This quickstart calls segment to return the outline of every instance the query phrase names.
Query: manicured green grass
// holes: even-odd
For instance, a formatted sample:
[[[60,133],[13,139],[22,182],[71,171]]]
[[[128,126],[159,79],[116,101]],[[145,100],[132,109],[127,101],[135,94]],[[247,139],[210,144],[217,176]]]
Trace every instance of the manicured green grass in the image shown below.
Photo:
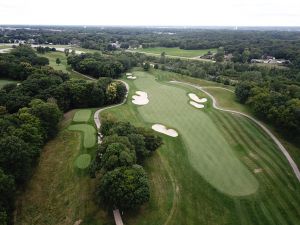
[[[10,80],[0,79],[0,89],[7,84],[13,83],[17,83],[17,81]]]
[[[144,72],[134,72],[138,78],[134,83],[136,87],[140,90],[147,92],[150,102],[146,105],[137,109],[145,121],[153,124],[158,123],[177,129],[188,148],[189,152],[190,161],[195,170],[217,189],[227,194],[240,196],[255,193],[258,187],[258,183],[254,177],[242,163],[236,157],[228,144],[215,125],[203,110],[198,110],[189,104],[189,99],[185,90],[178,87],[166,85],[161,85],[151,76]]]
[[[218,103],[218,106],[222,108],[239,111],[239,112],[250,113],[250,109],[245,105],[241,104],[240,103],[236,101],[235,94],[235,93],[225,89],[213,87],[207,87],[209,88],[204,88],[204,89],[215,97]]]
[[[89,148],[93,147],[96,143],[96,129],[92,126],[88,124],[73,124],[75,125],[71,125],[67,128],[71,131],[79,131],[83,133],[83,144],[84,148]]]
[[[75,162],[75,164],[77,167],[77,168],[81,169],[85,169],[90,165],[91,161],[91,155],[89,154],[82,154],[78,156]]]
[[[205,54],[209,52],[207,51],[216,52],[216,49],[211,49],[193,50],[186,50],[178,48],[168,48],[160,47],[157,47],[153,48],[149,48],[137,49],[133,51],[155,54],[160,54],[163,52],[164,52],[169,56],[175,56],[191,58],[204,55]]]
[[[230,147],[235,156],[243,163],[259,183],[259,189],[253,194],[242,197],[233,197],[222,193],[209,184],[194,166],[190,154],[189,146],[181,135],[175,139],[162,135],[165,144],[158,152],[173,182],[174,189],[173,204],[172,208],[165,218],[171,224],[259,224],[264,225],[271,224],[298,224],[300,220],[299,212],[300,200],[300,186],[287,161],[270,138],[260,128],[244,117],[207,108],[204,112],[217,128]],[[103,112],[102,116],[109,114],[115,115],[119,119],[127,121],[129,117],[132,123],[151,127],[152,123],[145,122],[145,111],[140,111],[149,105],[136,107],[129,100],[126,105]],[[162,205],[159,209],[151,208],[147,211],[143,211],[133,220],[132,215],[125,214],[125,223],[130,224],[161,224],[162,218],[153,221],[149,215],[167,211],[167,205]],[[153,98],[153,92],[152,82],[147,79],[140,78],[134,81],[128,81],[131,87],[130,96],[141,87],[135,84],[143,79],[149,93],[150,105]],[[169,104],[164,102],[158,111],[146,114],[146,119],[156,114],[155,118],[164,116],[163,108]],[[173,87],[165,83],[157,83],[164,97],[166,94],[170,102],[173,97],[164,93],[164,86]],[[176,96],[177,113],[182,115],[180,108],[180,98]],[[198,133],[203,134],[203,126],[198,126]],[[187,93],[191,91],[198,94],[197,90],[183,89]],[[214,143],[219,141],[214,137],[210,141]],[[160,198],[169,201],[162,193]],[[200,143],[197,150],[201,151],[202,147]],[[170,114],[170,120],[174,117]]]
[[[75,122],[88,122],[91,116],[91,112],[92,114],[91,110],[85,109],[81,110],[78,110],[75,114],[73,120]]]

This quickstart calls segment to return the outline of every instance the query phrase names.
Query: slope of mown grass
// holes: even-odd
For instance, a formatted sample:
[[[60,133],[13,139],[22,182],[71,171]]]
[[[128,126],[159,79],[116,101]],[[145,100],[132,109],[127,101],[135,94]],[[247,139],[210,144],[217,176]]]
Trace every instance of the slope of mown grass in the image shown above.
[[[239,155],[241,160],[252,170],[259,182],[259,191],[256,195],[241,199],[235,199],[236,208],[239,215],[244,224],[296,224],[300,223],[300,186],[293,172],[284,156],[273,142],[260,128],[244,117],[240,116],[234,116],[228,113],[212,111],[210,116],[218,126],[220,130]]]
[[[159,123],[174,128],[178,131],[186,145],[190,159],[191,165],[210,183],[216,188],[222,192],[232,195],[247,195],[255,193],[258,187],[258,184],[255,178],[233,153],[230,147],[215,125],[204,111],[208,111],[209,103],[205,103],[206,109],[198,110],[189,104],[189,99],[187,95],[187,91],[174,85],[162,85],[155,81],[154,76],[149,75],[148,73],[135,71],[135,75],[139,78],[133,82],[139,90],[147,92],[150,101],[146,106],[138,107],[138,111],[146,122],[154,124]]]
[[[266,225],[279,224],[296,224],[300,223],[300,186],[291,168],[284,156],[270,138],[258,127],[251,121],[243,117],[229,113],[221,112],[210,108],[205,112],[217,127],[234,153],[239,159],[251,172],[259,182],[259,186],[258,191],[254,194],[242,197],[232,197],[222,194],[217,191],[203,179],[191,165],[191,160],[188,155],[188,147],[185,143],[186,140],[170,138],[163,135],[165,145],[159,152],[170,170],[177,187],[173,203],[175,202],[175,212],[172,216],[169,224],[258,224]],[[139,112],[135,120],[143,119],[143,115],[139,113],[145,106],[137,107],[133,110],[130,106],[130,112]],[[128,82],[137,90],[134,86],[140,78],[135,81]],[[180,105],[178,96],[176,96],[177,101],[176,106]],[[156,111],[152,113],[161,115],[161,111]],[[148,80],[143,80],[146,85],[149,84]],[[152,125],[146,122],[147,127]],[[197,89],[193,91],[197,94]],[[139,74],[134,71],[135,75]],[[169,102],[171,97],[168,96]],[[151,103],[151,95],[149,97]],[[117,115],[121,116],[121,112]],[[212,139],[213,142],[217,140]]]
[[[183,143],[180,137],[176,139],[162,135],[164,145],[149,158],[145,162],[145,168],[150,179],[151,187],[150,203],[146,204],[137,212],[127,213],[126,211],[122,217],[125,224],[153,225],[162,224],[224,224],[230,221],[236,221],[235,215],[230,213],[231,208],[234,207],[234,202],[229,198],[219,193],[213,188],[203,179],[198,174],[189,163],[186,147]],[[141,126],[150,128],[151,124],[145,122],[138,111],[136,106],[131,103],[131,99],[129,98],[126,104],[122,106],[106,110],[101,113],[102,117],[113,115],[119,120],[124,121],[129,121],[137,126]],[[130,85],[130,96],[137,90],[132,81],[127,81]]]
[[[134,51],[139,52],[149,53],[156,54],[160,54],[163,52],[164,52],[169,56],[173,56],[186,57],[191,58],[204,55],[205,54],[209,52],[207,51],[216,52],[216,49],[209,49],[191,50],[186,50],[178,48],[169,48],[159,47],[155,47],[153,48],[146,48],[134,50]]]

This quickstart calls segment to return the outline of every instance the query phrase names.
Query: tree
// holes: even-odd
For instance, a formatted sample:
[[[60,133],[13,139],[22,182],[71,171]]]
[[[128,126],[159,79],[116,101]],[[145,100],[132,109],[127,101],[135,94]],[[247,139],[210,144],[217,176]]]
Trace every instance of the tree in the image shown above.
[[[146,71],[149,71],[150,67],[150,66],[149,62],[145,62],[143,65],[143,69]]]
[[[66,57],[68,57],[70,52],[70,49],[65,48],[64,51]]]
[[[14,180],[12,176],[6,175],[0,168],[0,224],[8,224],[9,220],[8,215],[12,213],[14,208],[15,190],[15,184]]]
[[[250,54],[251,54],[248,48],[245,48],[242,54],[242,59],[243,63],[247,63],[248,62],[250,58]]]
[[[161,64],[165,64],[166,62],[166,56],[165,52],[162,52],[160,58],[160,60],[159,60]]]
[[[248,99],[250,95],[251,86],[250,83],[245,82],[241,82],[236,85],[235,93],[237,100],[241,103],[245,103]]]
[[[163,144],[162,139],[161,137],[155,134],[154,133],[152,130],[150,130],[143,128],[138,128],[136,133],[140,134],[144,137],[145,145],[146,149],[150,151],[150,152],[154,152],[157,149]]]
[[[224,58],[225,52],[223,47],[219,47],[216,54],[215,53],[215,57],[214,55],[216,61],[219,62],[223,62],[224,60]]]
[[[59,65],[61,64],[61,61],[58,57],[56,60],[56,64]]]
[[[29,112],[33,115],[40,119],[41,123],[41,125],[44,129],[46,134],[46,139],[48,139],[52,138],[57,134],[58,130],[58,124],[62,116],[62,112],[59,109],[57,105],[53,103],[43,102],[42,100],[36,99],[30,103],[31,108]]]
[[[0,168],[7,174],[9,174],[15,177],[17,183],[23,183],[28,179],[31,169],[32,161],[28,143],[27,145],[22,139],[14,136],[5,136],[0,139]]]
[[[112,170],[118,167],[127,166],[131,166],[136,163],[136,158],[135,153],[134,151],[130,151],[125,145],[116,142],[109,145],[106,149],[105,153],[103,154],[102,161],[102,168],[108,171]]]
[[[139,134],[131,134],[127,136],[130,142],[134,147],[139,163],[140,162],[146,157],[149,155],[150,151],[146,149],[145,141],[145,137],[143,135]]]
[[[121,209],[132,209],[136,208],[149,200],[150,195],[148,179],[146,174],[144,170],[141,166],[135,165],[131,167],[126,167],[118,168],[112,171],[106,173],[100,181],[96,193],[99,204],[103,203],[111,208],[117,207]]]

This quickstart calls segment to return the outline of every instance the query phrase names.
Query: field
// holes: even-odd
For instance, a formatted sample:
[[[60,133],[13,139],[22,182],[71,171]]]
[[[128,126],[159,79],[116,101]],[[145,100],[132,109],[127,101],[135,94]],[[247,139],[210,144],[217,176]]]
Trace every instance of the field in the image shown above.
[[[59,52],[57,51],[55,52],[50,52],[43,54],[39,54],[39,56],[47,57],[49,60],[49,65],[56,70],[60,70],[66,73],[69,73],[70,77],[74,79],[85,79],[85,77],[74,71],[73,72],[71,68],[67,63],[67,58],[63,52]],[[56,63],[56,59],[58,58],[61,60],[61,64],[57,65]]]
[[[4,85],[12,83],[17,83],[17,81],[10,80],[0,79],[0,90]]]
[[[145,162],[145,167],[150,179],[151,200],[137,212],[126,212],[122,215],[124,223],[129,225],[186,224],[214,224],[271,225],[276,224],[291,225],[300,223],[300,186],[285,158],[272,141],[261,129],[244,117],[218,111],[212,108],[210,99],[206,104],[204,109],[196,109],[188,104],[188,93],[196,93],[200,97],[208,97],[196,89],[169,83],[168,78],[177,76],[171,73],[155,70],[148,72],[133,70],[134,75],[138,77],[135,81],[126,81],[130,86],[129,100],[124,105],[102,111],[101,116],[111,115],[123,121],[129,121],[138,126],[149,127],[158,122],[175,129],[179,132],[179,137],[175,138],[161,135],[165,144]],[[111,213],[95,206],[93,199],[94,182],[81,170],[75,167],[84,165],[89,159],[81,154],[93,155],[94,147],[87,149],[83,146],[85,136],[78,132],[70,132],[70,128],[76,126],[76,130],[86,130],[86,126],[93,127],[91,115],[87,122],[72,122],[77,116],[86,118],[87,112],[81,110],[76,113],[73,111],[65,115],[60,134],[46,145],[37,169],[18,205],[17,224],[73,224],[80,219],[87,225],[113,224]],[[231,104],[233,97],[232,92],[216,88],[206,88],[217,96],[220,106],[243,110],[240,105]],[[137,90],[146,91],[149,96],[149,105],[137,106],[131,102],[131,97]],[[203,86],[214,86],[210,82],[198,80]],[[181,75],[180,79],[187,79],[191,79]],[[96,132],[92,135],[96,138]]]
[[[216,52],[216,49],[212,49],[194,50],[186,50],[178,48],[168,48],[160,47],[156,47],[154,48],[146,48],[133,50],[135,51],[145,53],[156,54],[160,55],[163,51],[164,52],[169,56],[176,56],[183,57],[192,58],[204,55],[205,54],[209,52],[207,51]]]

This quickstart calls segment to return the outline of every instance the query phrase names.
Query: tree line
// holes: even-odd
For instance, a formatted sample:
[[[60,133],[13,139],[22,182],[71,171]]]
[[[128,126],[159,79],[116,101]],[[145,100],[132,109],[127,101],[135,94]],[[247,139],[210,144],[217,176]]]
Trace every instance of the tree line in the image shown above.
[[[30,178],[38,159],[44,145],[47,141],[55,137],[58,132],[58,125],[62,117],[63,112],[74,108],[89,107],[100,107],[106,105],[122,102],[126,93],[126,88],[124,84],[118,81],[114,81],[108,77],[101,78],[96,82],[90,82],[83,80],[70,80],[69,75],[59,71],[55,71],[51,67],[38,65],[34,64],[36,56],[34,52],[28,47],[21,46],[11,53],[1,55],[1,65],[9,71],[14,69],[14,64],[7,59],[12,58],[14,63],[26,64],[26,66],[18,67],[18,71],[23,76],[12,76],[14,73],[9,73],[3,78],[18,79],[24,80],[17,84],[6,84],[0,91],[0,225],[12,224],[12,215],[14,208],[14,203],[17,191],[21,191],[22,188]]]
[[[100,132],[104,137],[96,152],[96,156],[90,168],[91,177],[97,177],[96,200],[100,205],[104,205],[110,209],[118,208],[122,210],[127,210],[134,209],[149,201],[150,195],[148,177],[142,166],[141,166],[146,158],[150,156],[157,149],[162,145],[162,139],[152,131],[144,128],[134,126],[128,122],[120,122],[112,117],[107,117],[102,119]]]
[[[291,140],[299,142],[300,134],[300,90],[299,86],[291,85],[286,85],[278,81],[264,82],[257,83],[252,81],[243,81],[238,83],[235,90],[235,94],[237,99],[240,103],[248,105],[255,115],[273,125],[285,136]]]
[[[39,29],[31,29],[5,30],[0,31],[0,42],[7,42],[15,40],[29,40],[33,39],[36,44],[74,44],[79,45],[84,48],[95,49],[103,51],[114,51],[116,48],[111,44],[118,42],[121,48],[126,49],[130,47],[135,48],[142,46],[145,48],[152,47],[178,47],[185,50],[206,49],[224,47],[226,54],[232,53],[234,56],[233,61],[242,63],[245,59],[245,54],[249,54],[249,59],[254,58],[260,58],[263,56],[273,56],[277,58],[284,58],[292,61],[294,65],[300,66],[299,56],[300,40],[299,31],[271,30],[238,30],[185,28],[186,29],[178,28],[145,28],[141,27],[137,28],[107,27],[39,27]]]
[[[133,54],[129,53],[124,53],[107,55],[103,55],[98,53],[93,53],[95,54],[90,54],[72,55],[68,57],[67,62],[73,69],[81,73],[86,74],[92,76],[96,78],[103,77],[119,78],[125,71],[137,65],[137,59]]]

